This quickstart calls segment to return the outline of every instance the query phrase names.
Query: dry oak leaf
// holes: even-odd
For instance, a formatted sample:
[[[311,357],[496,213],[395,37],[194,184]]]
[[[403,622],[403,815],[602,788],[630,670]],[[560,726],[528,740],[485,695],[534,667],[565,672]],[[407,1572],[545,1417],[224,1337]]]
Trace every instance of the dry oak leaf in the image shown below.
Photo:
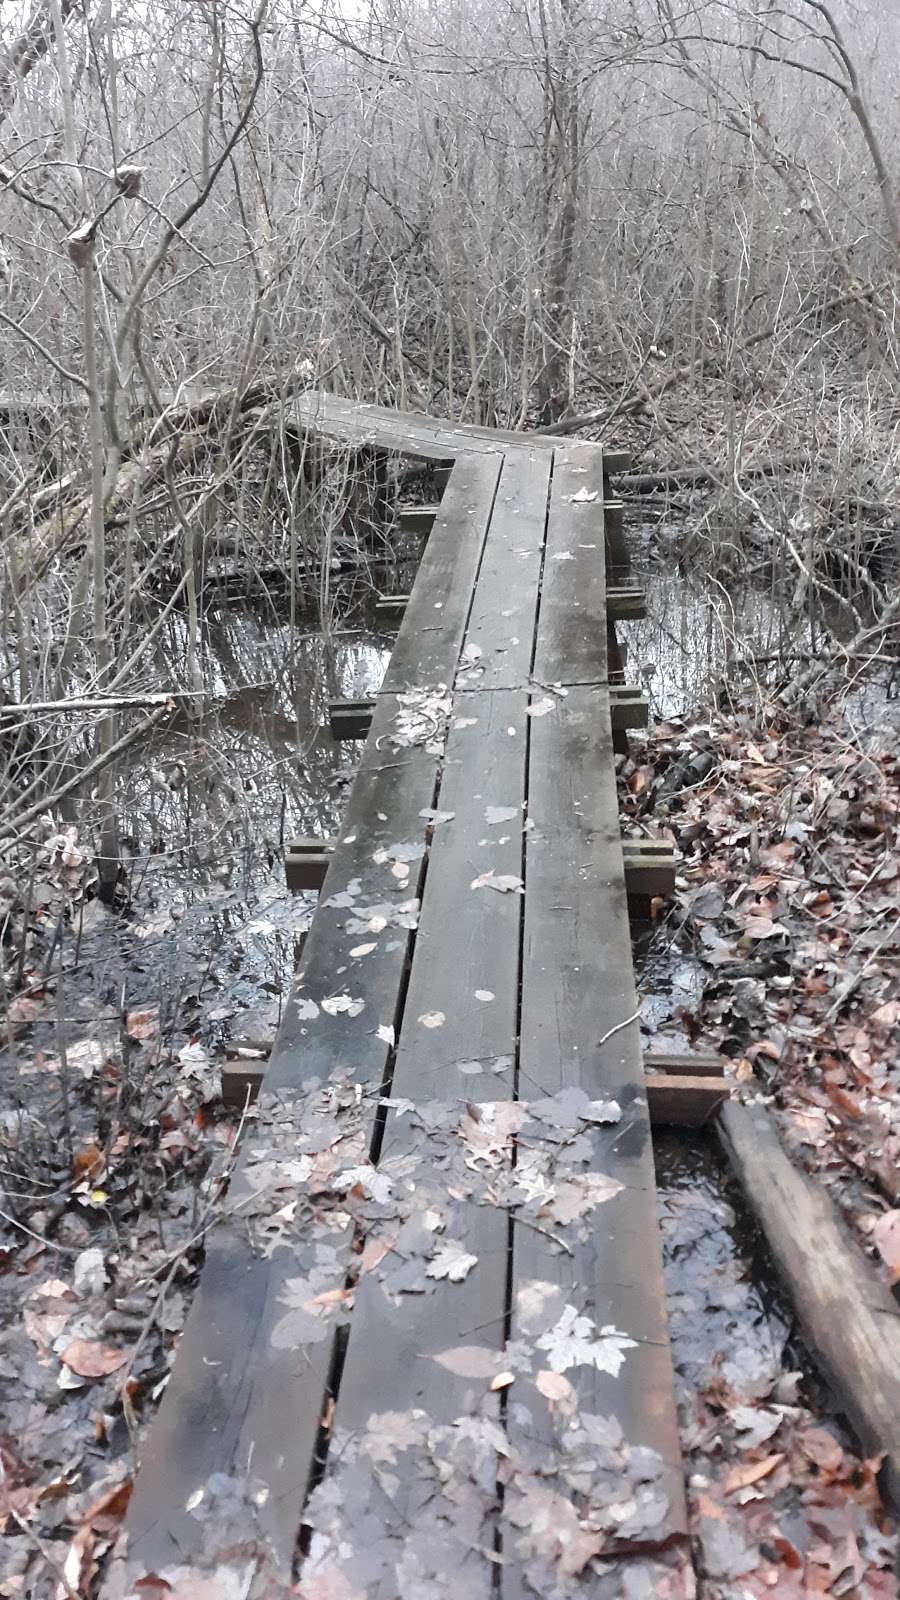
[[[130,1353],[96,1341],[84,1339],[77,1339],[67,1346],[60,1358],[63,1364],[71,1371],[84,1378],[98,1378],[107,1376],[127,1363]]]
[[[768,1476],[785,1458],[783,1451],[768,1456],[757,1462],[737,1466],[730,1471],[724,1481],[724,1493],[729,1494],[753,1484]]]

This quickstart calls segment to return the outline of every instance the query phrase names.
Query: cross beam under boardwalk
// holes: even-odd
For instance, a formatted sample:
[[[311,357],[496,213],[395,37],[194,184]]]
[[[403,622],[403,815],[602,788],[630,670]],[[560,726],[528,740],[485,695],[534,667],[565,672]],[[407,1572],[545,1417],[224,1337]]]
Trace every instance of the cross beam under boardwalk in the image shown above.
[[[242,1149],[159,1413],[145,1441],[127,1525],[105,1592],[120,1600],[151,1574],[186,1586],[211,1573],[224,1593],[273,1600],[299,1576],[302,1591],[402,1600],[423,1590],[455,1600],[516,1600],[553,1594],[615,1599],[636,1563],[648,1592],[680,1593],[685,1515],[657,1230],[648,1114],[639,1051],[607,681],[602,455],[598,447],[456,431],[430,419],[363,413],[340,401],[328,409],[327,427],[456,460],[417,576],[309,934],[293,996]]]

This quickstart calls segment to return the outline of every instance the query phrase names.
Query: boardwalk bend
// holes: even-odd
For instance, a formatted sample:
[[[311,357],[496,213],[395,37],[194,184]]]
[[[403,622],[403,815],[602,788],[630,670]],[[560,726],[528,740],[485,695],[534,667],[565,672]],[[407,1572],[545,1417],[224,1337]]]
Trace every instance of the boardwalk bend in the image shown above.
[[[350,444],[445,463],[450,470],[372,720],[341,835],[336,841],[286,1017],[244,1136],[223,1219],[210,1233],[202,1276],[161,1407],[145,1441],[123,1543],[106,1583],[107,1596],[304,1596],[311,1600],[459,1600],[682,1595],[685,1518],[615,786],[607,643],[603,452],[599,446],[473,429],[315,396],[298,403],[297,426]]]

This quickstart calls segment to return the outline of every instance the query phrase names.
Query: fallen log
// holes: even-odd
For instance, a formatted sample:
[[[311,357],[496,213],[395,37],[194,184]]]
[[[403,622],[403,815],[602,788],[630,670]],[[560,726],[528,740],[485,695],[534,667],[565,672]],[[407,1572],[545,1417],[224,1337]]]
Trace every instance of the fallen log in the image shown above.
[[[134,497],[165,480],[167,471],[189,465],[208,438],[208,429],[218,420],[225,422],[235,411],[254,422],[262,403],[272,403],[274,385],[263,380],[248,385],[239,393],[234,389],[199,391],[188,387],[168,400],[161,415],[143,420],[123,446],[123,459],[104,506],[105,521],[108,526],[119,517],[126,520]],[[56,494],[53,508],[37,523],[22,554],[27,563],[29,584],[39,579],[54,556],[68,554],[86,540],[91,508],[90,494],[80,490],[72,474],[38,491],[32,499],[32,510],[46,507],[49,494]],[[291,392],[299,380],[292,379],[279,393]]]
[[[782,1145],[773,1119],[760,1100],[744,1103],[731,1100],[720,1111],[716,1125],[728,1160],[764,1233],[778,1269],[788,1288],[811,1355],[822,1371],[865,1452],[883,1458],[880,1479],[883,1495],[894,1511],[900,1510],[900,1309],[852,1239],[826,1190],[793,1164]]]
[[[641,495],[693,487],[721,487],[731,479],[731,469],[725,466],[701,465],[688,464],[680,467],[662,468],[657,471],[616,473],[616,487],[618,491]],[[739,479],[768,477],[809,466],[809,458],[804,456],[755,464],[740,465],[736,475]]]

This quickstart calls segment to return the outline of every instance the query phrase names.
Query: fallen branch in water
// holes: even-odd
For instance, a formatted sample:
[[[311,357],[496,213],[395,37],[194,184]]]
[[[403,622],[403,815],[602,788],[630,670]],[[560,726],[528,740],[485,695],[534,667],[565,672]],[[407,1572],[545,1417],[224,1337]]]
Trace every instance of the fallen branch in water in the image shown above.
[[[108,749],[102,752],[90,763],[75,774],[51,794],[43,797],[19,814],[0,822],[0,840],[12,840],[44,813],[56,807],[62,799],[93,777],[171,714],[175,708],[167,696],[167,703],[161,706]]]
[[[79,697],[47,701],[19,702],[0,704],[0,723],[7,718],[21,718],[43,713],[107,711],[143,707],[169,706],[173,709],[182,702],[197,699],[203,691],[179,691],[115,696]]]

